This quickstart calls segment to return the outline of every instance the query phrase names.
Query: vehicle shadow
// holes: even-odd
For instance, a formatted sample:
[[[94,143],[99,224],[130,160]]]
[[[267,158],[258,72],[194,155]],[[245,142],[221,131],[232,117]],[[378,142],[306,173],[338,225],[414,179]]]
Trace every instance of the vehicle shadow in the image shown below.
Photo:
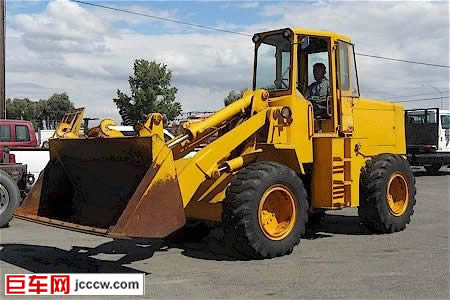
[[[204,227],[199,228],[184,228],[164,240],[159,239],[137,240],[113,240],[94,247],[74,246],[69,250],[47,246],[24,244],[12,244],[4,243],[0,244],[0,260],[35,273],[140,273],[151,274],[125,265],[137,261],[149,260],[157,252],[166,252],[170,249],[181,249],[183,255],[208,260],[235,260],[242,259],[238,253],[230,253],[222,246],[223,238],[217,236],[217,230],[206,231]],[[121,258],[111,260],[108,254],[119,255]],[[98,255],[102,258],[96,257]]]
[[[199,259],[221,261],[240,261],[247,260],[249,259],[236,251],[224,237],[223,227],[217,227],[210,230],[208,232],[204,231],[200,234],[196,233],[196,227],[187,230],[183,229],[179,232],[180,240],[176,235],[167,239],[167,245],[172,248],[182,249],[181,254],[190,257]]]
[[[313,239],[318,235],[318,238],[327,237],[332,237],[331,233],[332,234],[355,235],[370,235],[375,234],[366,227],[361,223],[359,216],[335,215],[330,215],[326,214],[320,218],[320,220],[313,222],[308,226],[307,231],[306,238]],[[309,235],[313,235],[310,238]]]
[[[140,273],[151,274],[146,272],[126,266],[133,262],[149,259],[158,251],[164,252],[170,249],[182,249],[181,254],[193,258],[206,260],[225,261],[242,261],[248,259],[233,249],[224,238],[223,228],[217,227],[210,230],[203,226],[183,228],[164,240],[113,240],[94,247],[88,247],[74,246],[69,250],[46,246],[21,244],[10,244],[6,243],[0,244],[0,260],[35,273]],[[309,225],[304,239],[312,240],[331,237],[335,234],[354,235],[367,235],[372,233],[363,226],[357,216],[331,215],[324,215],[320,220]],[[118,260],[101,259],[94,256],[106,254],[122,255]]]
[[[218,227],[213,230],[208,234],[204,235],[201,239],[197,235],[197,241],[189,241],[185,243],[168,243],[168,246],[183,249],[182,254],[190,257],[199,258],[197,259],[236,261],[248,260],[249,259],[233,249],[229,243],[223,238],[224,234],[222,228]],[[324,238],[330,238],[334,235],[372,235],[373,233],[362,224],[358,216],[334,215],[329,215],[325,214],[320,218],[313,221],[308,224],[305,234],[302,239],[314,240]]]
[[[74,247],[68,251],[60,248],[37,245],[17,244],[0,244],[0,260],[35,273],[141,273],[143,272],[123,265],[131,261],[143,259],[151,257],[155,251],[150,247],[141,248],[134,243],[119,241],[112,241],[93,248],[83,247]],[[124,257],[128,257],[128,259],[121,259],[113,261],[98,259],[90,256],[101,253],[112,253],[126,253]]]

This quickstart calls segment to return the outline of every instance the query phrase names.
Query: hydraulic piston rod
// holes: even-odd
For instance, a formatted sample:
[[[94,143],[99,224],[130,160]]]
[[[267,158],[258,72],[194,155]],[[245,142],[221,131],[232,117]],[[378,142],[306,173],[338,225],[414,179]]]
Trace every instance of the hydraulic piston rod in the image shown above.
[[[191,141],[195,140],[199,134],[203,133],[207,129],[217,126],[223,122],[230,119],[234,116],[243,111],[251,105],[252,101],[252,97],[253,93],[247,93],[240,99],[225,107],[211,116],[202,121],[191,124],[187,126],[186,131],[189,133]]]
[[[189,138],[189,135],[187,134],[181,136],[176,138],[169,143],[168,144],[167,146],[170,148],[172,148],[176,145],[184,141]]]

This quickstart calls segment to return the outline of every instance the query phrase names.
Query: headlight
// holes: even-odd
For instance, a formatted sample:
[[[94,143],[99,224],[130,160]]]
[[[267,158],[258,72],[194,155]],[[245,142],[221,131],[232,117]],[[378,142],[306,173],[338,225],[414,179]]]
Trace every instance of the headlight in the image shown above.
[[[281,116],[286,119],[291,118],[292,114],[292,112],[290,108],[286,106],[281,109]]]
[[[27,174],[26,179],[27,184],[29,185],[33,185],[35,181],[35,178],[33,174]]]
[[[255,43],[259,42],[260,38],[260,36],[256,34],[252,37],[252,41]]]

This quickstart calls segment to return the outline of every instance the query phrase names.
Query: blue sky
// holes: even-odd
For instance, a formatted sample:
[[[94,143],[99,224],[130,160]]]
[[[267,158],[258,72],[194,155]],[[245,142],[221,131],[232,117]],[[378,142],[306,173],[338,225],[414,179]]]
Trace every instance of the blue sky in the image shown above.
[[[229,2],[225,1],[94,1],[92,3],[119,8],[127,9],[139,12],[146,12],[142,9],[161,11],[168,11],[173,13],[172,17],[177,20],[192,23],[213,26],[219,26],[223,24],[233,24],[237,31],[244,29],[244,26],[261,22],[261,16],[252,12],[260,7],[260,2],[256,1],[233,1]],[[8,14],[29,14],[42,12],[47,6],[49,1],[13,1],[8,7]],[[147,34],[157,31],[159,33],[172,32],[163,22],[152,22],[145,24],[127,26],[126,22],[117,20],[114,26],[123,27],[127,27],[133,30]],[[192,31],[192,27],[182,27],[177,29],[182,32],[187,32]],[[265,17],[266,20],[274,17]],[[90,7],[81,5],[83,7],[88,8]],[[214,35],[214,32],[209,33]]]
[[[166,63],[173,72],[173,83],[178,89],[177,97],[185,111],[219,109],[223,104],[223,99],[231,89],[238,89],[249,86],[252,78],[253,45],[249,37],[199,29],[74,3],[67,0],[37,1],[11,1],[7,2],[7,97],[46,98],[54,92],[66,91],[77,106],[86,106],[89,112],[95,116],[119,118],[112,101],[117,88],[128,91],[127,79],[132,70],[132,63],[137,57]],[[263,1],[201,1],[93,1],[97,3],[182,21],[248,33],[290,26],[337,31],[352,36],[356,52],[449,65],[449,2],[401,1],[346,2],[338,1],[281,2]],[[391,98],[395,101],[439,97],[439,93],[421,83],[433,85],[442,91],[449,91],[449,70],[389,62],[358,56],[357,61],[362,96],[376,98]],[[405,103],[406,107],[437,106],[440,100]]]

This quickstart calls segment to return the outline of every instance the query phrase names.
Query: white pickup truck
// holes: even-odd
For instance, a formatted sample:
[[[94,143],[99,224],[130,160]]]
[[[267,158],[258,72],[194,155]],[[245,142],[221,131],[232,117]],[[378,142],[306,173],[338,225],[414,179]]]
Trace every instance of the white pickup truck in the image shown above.
[[[49,144],[48,140],[54,135],[55,131],[56,130],[39,130],[36,134],[37,136],[38,146],[42,148],[47,149],[49,148]]]

